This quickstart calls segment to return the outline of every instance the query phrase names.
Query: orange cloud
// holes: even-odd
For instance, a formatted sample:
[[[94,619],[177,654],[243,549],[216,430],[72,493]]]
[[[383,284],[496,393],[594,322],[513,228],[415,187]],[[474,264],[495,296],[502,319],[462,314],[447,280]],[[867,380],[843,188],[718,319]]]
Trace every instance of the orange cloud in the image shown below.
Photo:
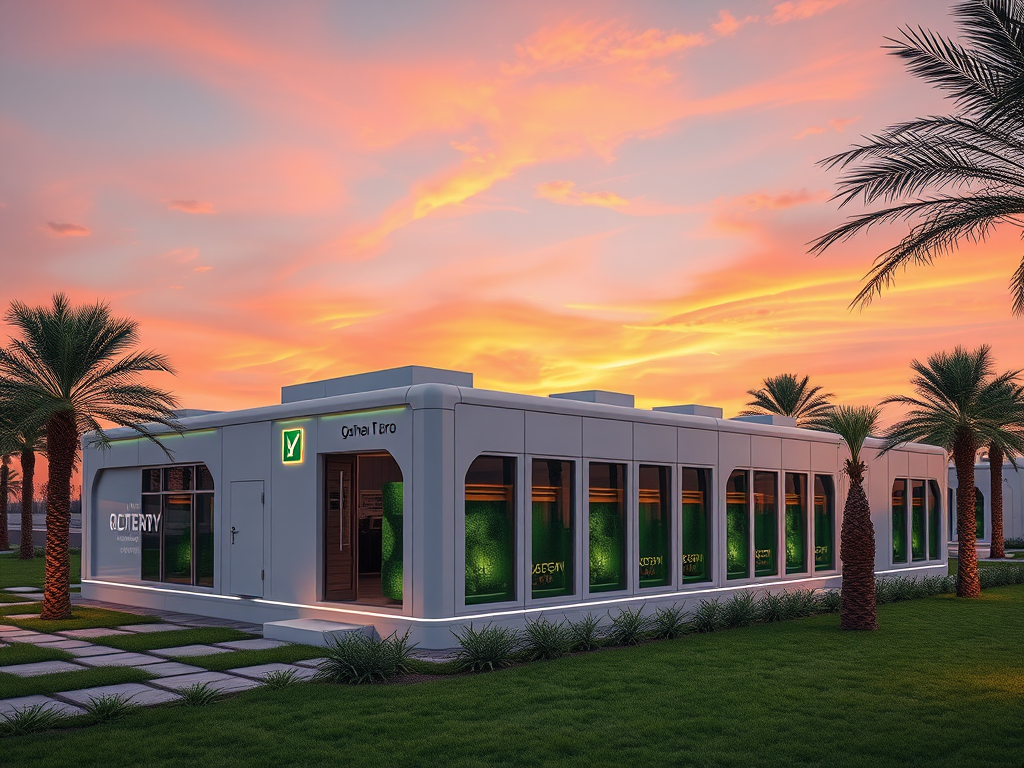
[[[88,227],[79,224],[65,223],[58,223],[51,221],[46,226],[55,237],[80,237],[89,236],[91,233]]]
[[[208,202],[191,199],[179,199],[166,201],[168,210],[175,210],[187,213],[198,214],[215,214],[216,212],[212,203]]]
[[[612,192],[596,192],[596,193],[576,191],[574,182],[561,180],[541,184],[536,187],[535,197],[549,200],[553,202],[570,205],[591,206],[614,208],[620,208],[628,205],[629,201]]]
[[[719,36],[726,37],[732,36],[743,26],[749,23],[758,21],[760,17],[756,16],[747,16],[742,19],[737,19],[733,14],[726,10],[719,11],[719,20],[712,24],[712,28]]]
[[[812,193],[803,188],[793,192],[782,193],[777,195],[770,195],[763,193],[758,193],[740,198],[741,202],[748,208],[752,210],[781,210],[815,201],[829,199],[829,193],[825,192]]]
[[[767,19],[770,24],[780,24],[792,21],[807,19],[826,12],[837,6],[844,4],[849,0],[790,0],[780,3],[774,6],[772,15]]]

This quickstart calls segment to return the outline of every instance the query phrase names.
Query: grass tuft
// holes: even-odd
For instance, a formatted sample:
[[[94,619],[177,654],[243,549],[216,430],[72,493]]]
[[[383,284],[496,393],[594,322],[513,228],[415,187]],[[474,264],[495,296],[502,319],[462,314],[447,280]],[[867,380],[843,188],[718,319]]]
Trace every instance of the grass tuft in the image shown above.
[[[670,607],[657,609],[651,621],[651,635],[657,639],[673,639],[685,634],[687,626],[686,617],[681,607],[674,605]]]
[[[471,624],[460,632],[453,630],[460,647],[455,660],[457,667],[460,671],[478,672],[491,671],[509,666],[514,662],[522,644],[522,635],[514,629],[506,627],[497,627],[489,624],[478,630]]]
[[[409,631],[400,637],[395,633],[384,639],[370,637],[358,632],[351,632],[339,637],[331,636],[322,662],[314,679],[320,682],[359,684],[384,681],[399,674],[408,673],[410,669],[408,663],[415,645],[408,642]]]
[[[133,696],[125,696],[121,694],[105,694],[91,699],[82,706],[93,723],[109,722],[121,719],[136,709],[139,705],[133,702]]]
[[[600,622],[600,617],[596,617],[591,614],[588,614],[576,622],[569,621],[569,630],[571,638],[570,645],[570,651],[591,651],[600,646],[602,638],[602,628]]]
[[[692,628],[698,633],[709,633],[721,629],[724,625],[724,610],[720,599],[716,598],[711,600],[702,600],[694,614],[691,623]]]
[[[198,706],[206,706],[213,703],[222,696],[221,694],[206,683],[195,683],[187,687],[177,691],[181,696],[181,703],[187,706],[197,707]]]
[[[625,607],[615,616],[611,617],[611,624],[607,632],[607,640],[610,645],[623,646],[637,645],[649,638],[651,626],[651,618],[643,614],[644,604],[636,608]]]
[[[275,690],[286,688],[301,682],[293,668],[288,670],[276,670],[271,672],[264,677],[262,681],[267,688]]]
[[[25,707],[3,717],[0,721],[0,736],[19,736],[53,729],[68,719],[66,715],[44,704],[37,704]]]
[[[557,623],[549,621],[541,617],[534,621],[527,619],[523,635],[523,647],[522,654],[525,659],[530,661],[560,658],[570,651],[573,641],[572,631],[565,621]]]

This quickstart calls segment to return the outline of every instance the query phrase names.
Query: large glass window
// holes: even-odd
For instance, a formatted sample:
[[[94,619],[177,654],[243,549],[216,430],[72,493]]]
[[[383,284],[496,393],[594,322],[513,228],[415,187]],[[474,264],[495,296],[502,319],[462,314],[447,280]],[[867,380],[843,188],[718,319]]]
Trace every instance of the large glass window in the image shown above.
[[[815,570],[830,570],[834,568],[835,517],[835,499],[833,477],[825,475],[815,475],[814,506]]]
[[[141,576],[142,580],[213,587],[214,581],[214,488],[212,476],[204,464],[144,469],[142,473],[141,546]]]
[[[711,470],[703,469],[683,467],[681,471],[682,501],[682,550],[683,583],[705,582],[711,579],[710,558],[710,482]]]
[[[976,529],[976,539],[980,541],[985,538],[985,525],[984,502],[984,494],[977,488],[975,488],[975,494],[976,498],[975,503]]]
[[[575,466],[573,462],[547,459],[534,459],[532,469],[532,597],[537,598],[570,595],[574,593],[574,548]]]
[[[748,578],[749,574],[749,510],[750,506],[749,487],[749,473],[744,470],[734,470],[728,480],[726,490],[726,566],[728,579]]]
[[[671,472],[669,467],[641,465],[639,469],[639,587],[665,586],[671,583],[670,559],[671,497]]]
[[[807,481],[807,475],[786,473],[785,478],[785,522],[786,574],[802,573],[807,570]]]
[[[778,475],[773,472],[754,472],[754,532],[755,576],[777,575],[778,571],[777,553],[778,533],[778,509],[776,500]]]
[[[625,465],[593,462],[589,466],[589,494],[590,592],[599,592],[619,590],[626,588],[626,536],[624,496],[626,472]]]
[[[941,516],[940,501],[941,495],[938,483],[934,480],[929,480],[928,533],[928,541],[929,559],[940,559],[940,526]]]
[[[516,460],[512,457],[478,456],[467,471],[465,487],[465,573],[466,604],[477,604],[515,600],[515,493]]]
[[[893,563],[907,563],[907,479],[896,479],[892,491],[892,527]]]
[[[913,561],[926,560],[926,533],[925,482],[921,480],[911,480],[911,557]]]

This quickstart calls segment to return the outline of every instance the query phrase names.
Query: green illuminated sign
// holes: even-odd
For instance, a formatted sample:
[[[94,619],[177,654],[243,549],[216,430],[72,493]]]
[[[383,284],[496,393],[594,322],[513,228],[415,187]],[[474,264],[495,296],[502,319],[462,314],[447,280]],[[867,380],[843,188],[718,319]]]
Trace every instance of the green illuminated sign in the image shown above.
[[[282,460],[284,464],[301,463],[303,458],[303,428],[295,428],[293,429],[285,429],[282,433]]]

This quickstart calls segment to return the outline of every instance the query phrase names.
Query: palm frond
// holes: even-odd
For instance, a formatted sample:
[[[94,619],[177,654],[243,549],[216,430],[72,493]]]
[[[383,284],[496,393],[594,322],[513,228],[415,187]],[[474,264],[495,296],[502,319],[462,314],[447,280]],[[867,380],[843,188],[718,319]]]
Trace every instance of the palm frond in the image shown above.
[[[832,407],[829,399],[834,397],[834,393],[822,392],[822,387],[809,385],[810,377],[805,375],[802,379],[794,374],[787,373],[763,379],[763,388],[746,391],[754,398],[746,404],[748,409],[741,411],[741,415],[754,415],[777,414],[795,418],[798,426],[816,426]]]
[[[837,405],[829,413],[824,421],[824,428],[839,435],[847,445],[850,451],[852,464],[857,465],[861,464],[860,454],[865,441],[875,430],[881,414],[881,408],[870,406],[857,406]]]

